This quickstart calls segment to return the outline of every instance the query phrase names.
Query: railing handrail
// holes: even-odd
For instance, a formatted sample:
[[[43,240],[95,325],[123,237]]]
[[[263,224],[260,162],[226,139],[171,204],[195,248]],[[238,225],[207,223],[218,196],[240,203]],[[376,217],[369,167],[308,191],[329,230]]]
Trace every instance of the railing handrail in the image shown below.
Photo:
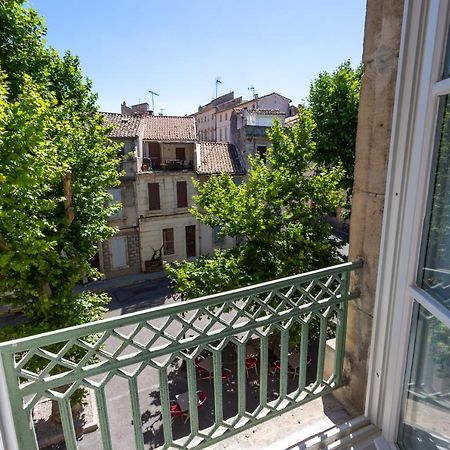
[[[148,320],[158,319],[169,315],[196,310],[203,306],[211,306],[215,304],[230,303],[234,300],[249,295],[257,294],[268,290],[280,288],[297,283],[305,282],[318,277],[336,274],[346,271],[352,271],[361,267],[363,263],[362,258],[354,261],[295,275],[256,284],[205,296],[190,300],[172,304],[158,306],[142,311],[125,314],[119,317],[108,318],[88,323],[60,329],[56,336],[54,331],[47,332],[0,343],[0,352],[18,352],[27,350],[31,347],[49,345],[60,342],[66,339],[73,339]],[[79,331],[79,335],[74,335],[75,331]]]
[[[105,388],[115,376],[128,379],[128,396],[131,403],[136,448],[144,449],[144,434],[137,379],[147,369],[160,381],[147,387],[151,396],[159,397],[158,409],[163,426],[154,438],[160,449],[167,448],[202,448],[332,391],[346,382],[343,374],[348,303],[359,295],[350,288],[350,273],[362,266],[362,259],[305,273],[129,314],[6,342],[0,345],[0,382],[8,393],[0,409],[0,414],[10,421],[15,434],[9,433],[8,446],[38,450],[35,422],[31,418],[37,403],[47,399],[57,402],[61,415],[64,438],[68,449],[77,450],[77,437],[71,411],[71,400],[77,388],[90,389],[96,399],[101,438],[105,448],[111,448],[112,435],[109,421],[117,412],[112,412]],[[200,429],[197,407],[197,382],[203,379],[197,370],[196,361],[204,351],[213,359],[208,378],[214,381],[212,396],[214,403],[213,423]],[[170,399],[179,389],[171,383],[169,375],[173,372],[187,380],[191,434],[174,440]],[[259,398],[253,406],[247,403],[249,384],[246,366],[246,356],[251,339],[255,342],[259,368]],[[222,383],[224,364],[222,353],[226,347],[225,357],[235,368],[233,375],[236,385],[235,408],[225,413]],[[332,335],[336,340],[336,350],[332,361],[326,360],[326,341]],[[278,373],[275,392],[270,391],[272,376],[268,376],[270,367]],[[288,383],[291,372],[299,380]],[[297,363],[290,361],[294,351]],[[310,342],[311,331],[315,340]]]

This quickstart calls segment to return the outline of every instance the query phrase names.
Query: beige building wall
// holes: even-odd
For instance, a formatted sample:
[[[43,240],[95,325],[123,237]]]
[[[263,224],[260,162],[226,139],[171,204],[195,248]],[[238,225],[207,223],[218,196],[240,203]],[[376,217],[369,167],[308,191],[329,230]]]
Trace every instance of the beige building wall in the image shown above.
[[[192,198],[195,192],[192,180],[195,175],[194,172],[180,171],[158,171],[138,174],[136,182],[137,213],[139,218],[146,217],[151,217],[168,216],[187,213],[190,206],[192,206]],[[160,206],[162,208],[158,210],[149,210],[149,204],[148,183],[159,183]],[[177,208],[177,182],[186,180],[187,186],[188,207]]]
[[[211,255],[215,249],[220,248],[225,249],[232,248],[235,244],[235,239],[231,237],[226,237],[219,239],[214,229],[204,224],[199,223],[199,249],[201,255]]]
[[[163,229],[174,228],[174,254],[168,255],[162,254],[163,260],[168,261],[186,259],[186,245],[185,226],[196,225],[196,254],[199,255],[199,225],[193,216],[189,213],[189,209],[192,205],[192,198],[195,192],[192,180],[195,175],[194,172],[178,171],[156,171],[158,172],[143,173],[139,174],[136,181],[137,209],[139,220],[139,228],[141,252],[141,260],[142,270],[145,270],[145,261],[151,259],[154,251],[159,249],[163,243]],[[149,210],[149,194],[148,183],[159,183],[160,210]],[[188,207],[177,208],[177,183],[181,181],[186,181]]]
[[[145,261],[150,260],[155,250],[157,250],[163,245],[163,229],[167,229],[172,228],[174,235],[174,254],[168,255],[162,254],[162,260],[170,262],[176,260],[182,260],[186,259],[186,226],[190,226],[195,225],[196,237],[196,255],[199,256],[199,225],[192,215],[188,213],[168,216],[149,217],[140,219],[140,225],[139,229],[140,233],[141,258],[142,262],[142,271],[145,271]]]
[[[243,102],[238,105],[235,104],[226,109],[222,109],[220,104],[216,107],[212,107],[201,112],[195,113],[198,136],[198,140],[204,141],[231,142],[231,116],[235,108],[260,109],[277,109],[284,112],[286,118],[291,114],[290,100],[276,93],[273,93],[266,96]],[[217,127],[217,135],[215,132]]]
[[[344,404],[349,411],[359,414],[364,412],[366,393],[369,353],[373,323],[373,312],[377,282],[378,263],[379,257],[388,160],[400,41],[403,12],[403,0],[369,0],[367,4],[363,58],[365,69],[362,84],[356,147],[355,178],[352,203],[351,222],[358,225],[351,228],[349,255],[349,260],[363,258],[365,266],[352,278],[352,287],[360,287],[360,298],[349,304],[344,373],[347,385],[335,392],[335,396]]]
[[[161,160],[176,160],[176,148],[185,148],[186,157],[185,161],[193,161],[194,159],[195,143],[175,142],[160,142],[161,156]],[[144,141],[144,157],[149,157],[149,141]]]
[[[211,107],[211,108],[201,112],[196,113],[196,120],[197,136],[200,141],[213,141],[215,137],[214,135],[215,127],[215,107]]]
[[[99,244],[99,268],[106,278],[111,278],[140,272],[141,268],[139,246],[138,219],[136,205],[136,199],[135,184],[134,180],[135,172],[132,173],[127,170],[134,162],[128,160],[120,166],[125,172],[119,187],[114,188],[119,195],[122,206],[121,210],[116,214],[110,217],[108,224],[118,229],[114,237]],[[115,141],[121,145],[121,152],[124,156],[131,152],[134,155],[138,148],[138,139],[115,139]],[[114,249],[119,250],[113,243],[118,240],[122,240],[122,246],[120,246],[120,251],[121,255],[114,255]],[[118,260],[122,261],[120,265],[115,266]]]

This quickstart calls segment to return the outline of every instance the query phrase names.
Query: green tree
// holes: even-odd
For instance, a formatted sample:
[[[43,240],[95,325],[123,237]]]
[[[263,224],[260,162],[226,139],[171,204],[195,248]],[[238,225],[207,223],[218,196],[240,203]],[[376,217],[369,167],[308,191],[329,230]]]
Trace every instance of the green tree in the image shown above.
[[[264,161],[261,157],[250,158],[250,167],[247,180],[237,185],[230,175],[224,174],[212,177],[203,184],[196,183],[198,194],[191,212],[199,221],[212,227],[220,227],[220,235],[242,238],[243,244],[232,249],[216,251],[211,257],[202,257],[193,262],[184,262],[167,267],[177,289],[186,299],[316,269],[338,262],[338,243],[330,237],[331,227],[320,219],[326,212],[341,205],[343,201],[340,185],[344,172],[338,167],[325,169],[314,162],[315,146],[313,135],[315,124],[310,112],[306,110],[301,113],[299,123],[293,128],[285,129],[277,121],[268,134],[273,146],[268,149]]]
[[[356,70],[352,69],[350,62],[346,61],[337,68],[333,73],[323,72],[311,84],[306,106],[311,112],[316,125],[313,135],[316,146],[313,158],[320,164],[330,167],[341,164],[347,174],[342,180],[342,186],[350,196],[353,182],[356,137],[359,102],[363,66],[361,64]]]
[[[0,340],[13,338],[91,321],[101,317],[107,297],[90,293],[74,295],[73,288],[85,274],[94,275],[90,262],[96,252],[98,242],[111,236],[114,230],[106,225],[113,208],[104,208],[110,197],[106,189],[119,183],[117,150],[107,137],[108,132],[97,110],[96,97],[91,91],[91,83],[83,78],[78,59],[67,52],[62,58],[54,49],[45,46],[44,36],[46,31],[42,20],[33,9],[25,9],[20,1],[4,0],[0,4],[0,302],[19,304],[28,319],[21,325],[2,330]]]

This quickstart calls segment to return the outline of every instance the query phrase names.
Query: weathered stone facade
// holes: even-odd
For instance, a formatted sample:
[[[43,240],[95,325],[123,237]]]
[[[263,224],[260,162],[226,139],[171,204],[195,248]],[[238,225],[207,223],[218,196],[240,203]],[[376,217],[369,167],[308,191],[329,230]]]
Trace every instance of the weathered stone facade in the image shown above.
[[[112,266],[111,239],[102,243],[103,269],[106,279],[129,274],[141,272],[140,241],[138,230],[132,230],[130,231],[121,231],[114,237],[126,237],[127,255],[127,259],[128,263],[127,267],[123,267],[117,269]]]
[[[365,69],[362,84],[356,148],[355,177],[353,193],[351,223],[356,225],[351,228],[349,260],[364,258],[364,267],[352,278],[352,286],[360,289],[360,299],[350,303],[348,319],[345,364],[344,368],[347,385],[336,392],[336,397],[351,411],[357,414],[363,414],[365,404],[369,354],[373,321],[373,311],[377,281],[378,261],[379,257],[388,159],[391,134],[391,130],[403,14],[403,0],[368,0],[367,6],[363,58]]]

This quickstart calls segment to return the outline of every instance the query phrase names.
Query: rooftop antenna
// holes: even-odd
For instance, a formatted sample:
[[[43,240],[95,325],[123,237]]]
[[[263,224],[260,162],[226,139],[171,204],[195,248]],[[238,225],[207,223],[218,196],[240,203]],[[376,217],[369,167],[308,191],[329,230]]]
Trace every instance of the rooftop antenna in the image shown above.
[[[159,94],[151,90],[147,91],[151,94],[152,98],[152,113],[154,114],[155,109],[154,108],[154,96],[159,96]]]
[[[252,97],[254,100],[255,96],[255,88],[252,84],[249,88],[248,86],[248,90],[252,92]]]
[[[218,85],[221,84],[222,84],[222,82],[220,78],[221,77],[216,77],[215,82],[215,98],[219,97],[218,96]]]

